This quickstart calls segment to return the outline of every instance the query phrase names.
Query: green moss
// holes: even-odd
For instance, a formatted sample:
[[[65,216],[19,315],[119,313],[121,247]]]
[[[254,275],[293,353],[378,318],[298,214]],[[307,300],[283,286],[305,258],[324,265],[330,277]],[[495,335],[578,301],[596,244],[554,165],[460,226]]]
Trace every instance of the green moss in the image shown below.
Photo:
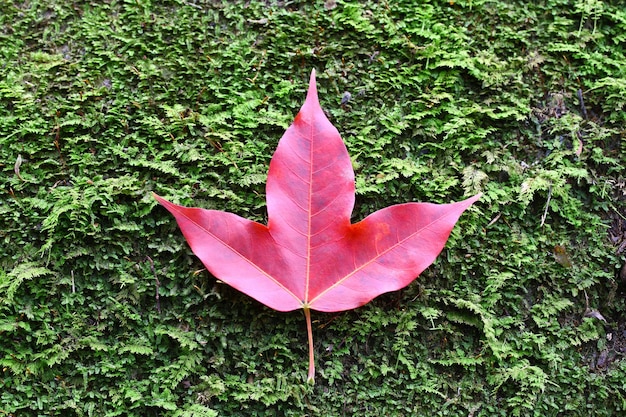
[[[0,413],[17,415],[322,416],[401,416],[620,415],[626,408],[624,345],[624,232],[624,101],[626,86],[626,13],[616,1],[489,2],[460,0],[455,2],[242,2],[218,1],[0,2],[0,184]],[[212,278],[190,252],[172,219],[149,196],[153,190],[181,204],[231,211],[258,221],[265,221],[264,182],[273,149],[303,102],[309,71],[316,67],[321,103],[347,143],[357,175],[356,220],[384,206],[407,201],[449,202],[480,191],[485,194],[478,205],[462,217],[440,259],[407,289],[380,297],[354,312],[313,315],[318,373],[314,388],[305,383],[307,348],[303,316],[270,311]],[[345,90],[353,95],[348,104],[339,105]]]

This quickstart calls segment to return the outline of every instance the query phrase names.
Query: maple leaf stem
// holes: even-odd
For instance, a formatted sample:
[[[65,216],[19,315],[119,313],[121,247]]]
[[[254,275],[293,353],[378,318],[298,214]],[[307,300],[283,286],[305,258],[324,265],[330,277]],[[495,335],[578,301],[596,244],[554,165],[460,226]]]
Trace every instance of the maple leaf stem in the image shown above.
[[[307,326],[308,343],[309,351],[309,368],[307,382],[310,384],[314,384],[315,376],[314,352],[313,341],[312,328],[311,319],[310,308],[306,307],[303,308]]]

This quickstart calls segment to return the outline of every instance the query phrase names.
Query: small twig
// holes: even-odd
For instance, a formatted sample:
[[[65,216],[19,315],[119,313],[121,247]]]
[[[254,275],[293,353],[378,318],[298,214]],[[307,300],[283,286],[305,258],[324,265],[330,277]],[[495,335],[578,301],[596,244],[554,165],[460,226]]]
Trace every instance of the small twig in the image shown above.
[[[369,64],[371,65],[376,58],[377,58],[380,53],[380,51],[374,51],[369,57],[368,65]]]
[[[489,227],[496,223],[500,218],[502,214],[502,212],[499,212],[487,225],[486,227],[488,228]]]
[[[624,220],[626,220],[626,216],[625,216],[619,212],[615,206],[611,203],[609,203],[609,207],[610,207],[614,210],[615,214],[616,214]]]
[[[584,315],[584,317],[593,318],[595,318],[606,323],[607,323],[607,321],[598,310],[592,309],[589,308],[589,299],[586,290],[584,290],[586,309]]]
[[[195,8],[199,10],[202,10],[202,6],[196,4],[188,1],[185,1],[184,4]]]
[[[545,223],[545,221],[547,217],[549,206],[551,199],[551,192],[552,188],[550,184],[548,191],[548,196],[544,211],[544,214],[542,215],[541,222],[541,227],[543,227]]]

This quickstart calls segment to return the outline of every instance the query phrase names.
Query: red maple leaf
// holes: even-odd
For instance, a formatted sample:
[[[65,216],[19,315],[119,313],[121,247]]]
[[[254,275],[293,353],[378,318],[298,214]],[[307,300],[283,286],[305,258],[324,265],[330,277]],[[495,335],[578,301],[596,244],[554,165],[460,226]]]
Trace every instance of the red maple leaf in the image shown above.
[[[314,366],[310,310],[334,312],[357,308],[381,294],[405,287],[433,262],[443,248],[458,218],[480,195],[453,204],[408,203],[391,206],[373,213],[358,223],[351,224],[350,218],[355,198],[354,172],[347,150],[337,130],[328,120],[319,104],[313,70],[305,103],[280,141],[270,164],[266,188],[268,226],[226,212],[184,207],[171,203],[155,194],[155,198],[174,216],[192,250],[215,277],[273,309],[280,311],[303,309],[306,317],[309,346],[309,382],[314,380]]]

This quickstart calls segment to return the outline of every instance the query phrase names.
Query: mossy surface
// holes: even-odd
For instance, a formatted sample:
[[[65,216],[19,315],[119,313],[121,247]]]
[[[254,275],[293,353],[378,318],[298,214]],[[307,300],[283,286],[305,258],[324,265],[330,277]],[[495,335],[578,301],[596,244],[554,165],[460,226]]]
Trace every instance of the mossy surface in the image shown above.
[[[613,416],[626,414],[626,203],[625,148],[626,116],[626,12],[621,1],[369,1],[102,1],[0,1],[0,416]],[[272,151],[304,101],[309,73],[316,68],[321,103],[347,144],[357,176],[355,221],[380,208],[408,201],[452,202],[483,191],[483,198],[461,218],[440,258],[407,289],[381,296],[358,310],[335,314],[312,314],[318,372],[315,386],[306,385],[307,351],[305,322],[302,314],[274,312],[212,278],[191,253],[173,219],[150,197],[153,191],[177,203],[229,211],[260,222],[266,221],[264,186]],[[346,91],[352,99],[341,104]]]

